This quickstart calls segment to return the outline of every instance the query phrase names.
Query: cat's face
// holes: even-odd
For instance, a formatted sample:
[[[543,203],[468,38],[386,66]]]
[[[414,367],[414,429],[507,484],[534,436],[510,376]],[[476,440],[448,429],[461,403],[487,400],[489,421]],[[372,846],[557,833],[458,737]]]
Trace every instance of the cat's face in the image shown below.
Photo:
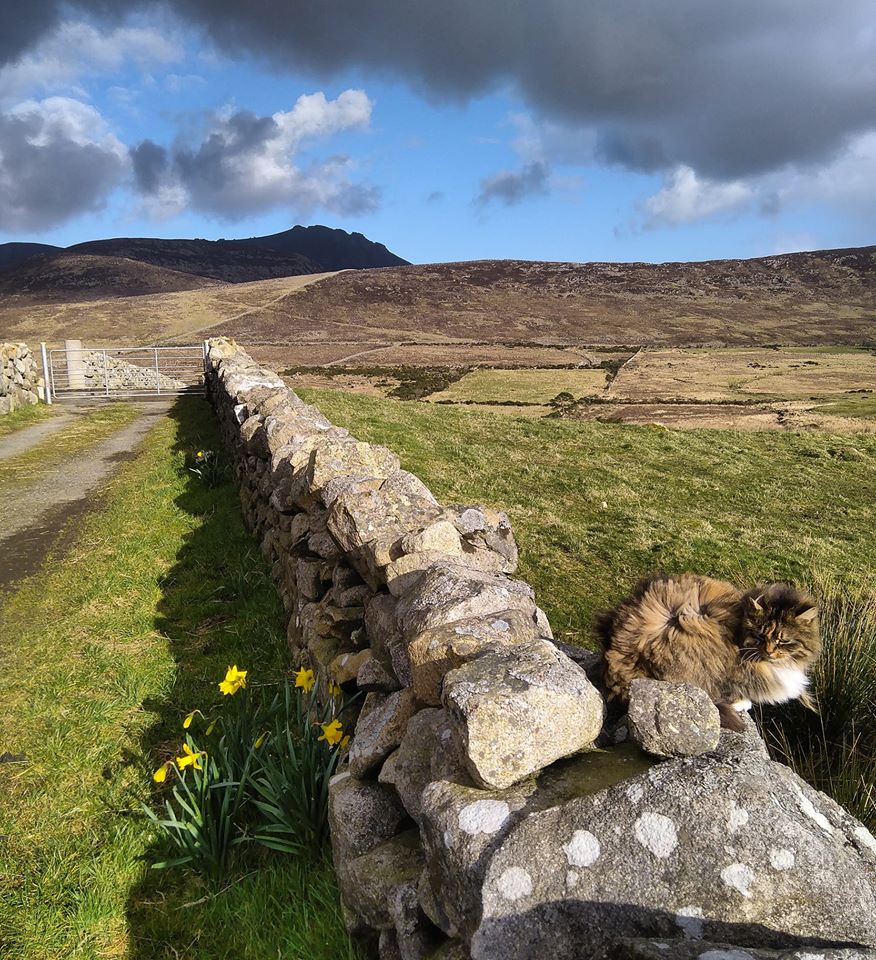
[[[740,643],[743,658],[747,660],[779,663],[784,661],[804,666],[813,662],[820,652],[821,647],[817,605],[814,599],[804,592],[785,584],[775,584],[749,591],[744,597],[740,633]]]

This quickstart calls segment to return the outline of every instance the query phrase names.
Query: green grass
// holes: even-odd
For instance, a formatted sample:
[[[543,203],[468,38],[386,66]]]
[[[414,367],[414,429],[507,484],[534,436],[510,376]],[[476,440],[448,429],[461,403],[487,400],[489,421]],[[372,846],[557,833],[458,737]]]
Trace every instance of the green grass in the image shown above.
[[[218,889],[186,872],[150,871],[162,852],[140,806],[152,796],[151,771],[179,748],[182,716],[192,707],[206,708],[220,697],[216,685],[229,663],[251,669],[251,682],[275,680],[285,672],[287,656],[279,602],[261,557],[242,525],[236,490],[230,483],[210,490],[186,470],[186,452],[219,445],[211,412],[204,400],[186,399],[148,435],[137,459],[124,467],[107,489],[104,508],[85,522],[72,552],[4,600],[0,613],[4,634],[0,715],[4,749],[26,759],[3,766],[1,783],[0,954],[19,960],[94,958],[244,960],[332,960],[357,956],[343,929],[332,872],[327,865],[266,854],[238,863]]]
[[[850,396],[842,399],[820,404],[814,408],[815,412],[839,416],[872,419],[876,419],[876,396],[869,393]]]
[[[439,393],[431,394],[430,401],[516,402],[545,404],[562,392],[568,392],[577,397],[602,392],[606,383],[606,371],[602,369],[478,369],[471,372]]]
[[[510,514],[521,553],[520,576],[531,582],[559,637],[590,645],[593,611],[618,600],[638,578],[654,570],[693,570],[746,583],[758,579],[810,579],[813,570],[828,572],[840,581],[876,590],[876,436],[839,437],[823,434],[748,433],[710,430],[678,431],[626,425],[525,419],[454,407],[399,403],[330,391],[301,391],[332,420],[363,439],[386,444],[400,455],[403,465],[420,476],[443,502],[485,502]]]
[[[43,403],[31,404],[18,407],[10,413],[0,417],[0,437],[6,436],[26,426],[49,418],[57,413],[57,408]]]
[[[63,429],[47,437],[23,453],[0,461],[0,491],[32,482],[34,477],[42,474],[70,457],[107,438],[140,416],[135,406],[125,403],[112,403],[98,406],[74,420]]]

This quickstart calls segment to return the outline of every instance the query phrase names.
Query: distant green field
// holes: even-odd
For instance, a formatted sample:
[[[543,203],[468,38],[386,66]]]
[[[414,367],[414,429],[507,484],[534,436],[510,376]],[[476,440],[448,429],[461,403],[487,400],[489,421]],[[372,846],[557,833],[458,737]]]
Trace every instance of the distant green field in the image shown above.
[[[601,369],[476,369],[440,392],[429,396],[429,401],[480,402],[510,402],[544,404],[563,392],[568,392],[577,398],[601,392],[606,384],[606,371]]]
[[[806,580],[816,571],[876,591],[876,437],[696,430],[676,431],[616,424],[527,419],[456,407],[401,403],[330,391],[301,391],[333,420],[363,439],[386,444],[445,501],[486,502],[510,513],[521,552],[520,575],[533,584],[558,636],[588,645],[592,640],[591,626],[593,611],[617,600],[640,577],[654,570],[693,570],[746,583],[760,578]]]
[[[849,396],[843,399],[821,404],[814,408],[815,412],[839,416],[876,419],[876,397],[872,394],[859,394]]]

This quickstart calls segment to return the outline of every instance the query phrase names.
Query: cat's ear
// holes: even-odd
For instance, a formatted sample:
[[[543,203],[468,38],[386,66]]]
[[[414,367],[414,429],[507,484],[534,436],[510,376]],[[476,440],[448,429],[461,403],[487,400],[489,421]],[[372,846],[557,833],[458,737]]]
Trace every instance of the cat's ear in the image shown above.
[[[761,613],[763,609],[759,601],[762,597],[755,598],[753,597],[749,597],[749,605],[752,610],[757,613]]]
[[[818,614],[818,607],[810,607],[810,608],[797,615],[795,619],[799,622],[808,623],[814,620]]]

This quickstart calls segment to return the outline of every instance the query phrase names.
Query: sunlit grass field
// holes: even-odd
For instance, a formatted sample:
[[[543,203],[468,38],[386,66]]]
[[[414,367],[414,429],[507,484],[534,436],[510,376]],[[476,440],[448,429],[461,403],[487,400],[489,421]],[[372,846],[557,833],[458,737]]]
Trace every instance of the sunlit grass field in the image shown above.
[[[747,583],[762,579],[807,580],[822,570],[843,583],[876,590],[876,437],[691,430],[509,417],[465,408],[394,402],[331,391],[306,390],[301,395],[318,404],[328,417],[363,439],[388,445],[401,456],[403,466],[419,475],[443,502],[484,502],[509,512],[521,553],[519,575],[531,582],[559,637],[590,645],[592,613],[620,598],[638,578],[656,569],[670,572],[690,569]]]
[[[569,392],[576,398],[600,393],[606,385],[606,371],[602,369],[493,369],[481,368],[472,371],[440,392],[430,395],[429,400],[433,402],[447,401],[460,402],[515,402],[545,404],[562,392]]]
[[[690,570],[748,585],[760,580],[788,579],[811,586],[822,601],[822,631],[826,649],[813,679],[821,710],[818,716],[793,703],[760,718],[776,755],[876,829],[876,466],[876,438],[870,436],[686,430],[506,417],[475,410],[376,400],[332,391],[304,391],[334,421],[363,439],[386,444],[446,502],[485,502],[509,512],[521,552],[519,575],[532,583],[559,639],[593,646],[592,613],[619,600],[639,578],[652,572]]]
[[[239,864],[221,884],[210,886],[189,872],[161,873],[149,868],[162,854],[141,805],[153,800],[151,772],[180,745],[182,716],[194,707],[204,709],[221,697],[216,685],[230,663],[250,669],[252,682],[278,679],[288,666],[279,602],[258,550],[243,527],[236,490],[231,483],[210,490],[186,469],[193,451],[218,446],[212,412],[203,399],[186,399],[150,433],[139,457],[121,470],[106,492],[103,509],[86,520],[73,551],[1,602],[3,666],[0,688],[0,750],[14,756],[0,767],[0,955],[18,960],[93,958],[245,960],[350,960],[356,955],[344,931],[332,872],[329,865],[268,854]]]
[[[863,394],[857,393],[843,399],[820,404],[815,408],[816,412],[830,414],[838,416],[854,417],[868,419],[876,419],[876,397],[871,393]]]

